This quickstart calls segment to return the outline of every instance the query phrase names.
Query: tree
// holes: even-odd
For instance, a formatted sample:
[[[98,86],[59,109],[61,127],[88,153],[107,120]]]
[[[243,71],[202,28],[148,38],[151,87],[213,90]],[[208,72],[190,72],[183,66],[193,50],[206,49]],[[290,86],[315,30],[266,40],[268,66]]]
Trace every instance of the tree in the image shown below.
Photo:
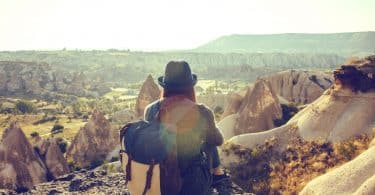
[[[29,135],[33,138],[40,136],[39,135],[39,133],[34,131],[35,132],[33,132]]]
[[[25,114],[26,113],[30,113],[34,111],[34,106],[31,102],[23,101],[18,101],[16,105],[17,111],[18,109],[21,113]]]
[[[61,132],[62,132],[62,131],[64,128],[65,127],[59,124],[55,124],[51,130],[51,133],[54,134]]]

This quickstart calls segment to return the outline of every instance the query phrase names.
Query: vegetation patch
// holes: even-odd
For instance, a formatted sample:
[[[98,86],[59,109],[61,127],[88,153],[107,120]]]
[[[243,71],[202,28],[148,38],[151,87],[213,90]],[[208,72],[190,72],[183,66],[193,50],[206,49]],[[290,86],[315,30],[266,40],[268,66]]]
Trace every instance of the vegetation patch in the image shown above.
[[[288,104],[281,104],[282,112],[282,118],[274,120],[274,125],[277,127],[281,126],[285,124],[298,112],[299,112],[300,108],[294,103],[290,103]]]
[[[310,181],[314,178],[325,173],[338,166],[353,159],[362,152],[367,149],[370,142],[374,136],[365,135],[361,135],[352,139],[333,144],[333,143],[321,141],[305,141],[300,138],[293,139],[288,145],[286,149],[282,152],[275,151],[276,145],[276,140],[268,140],[263,145],[256,148],[245,148],[239,145],[228,143],[223,147],[223,151],[224,155],[234,154],[240,160],[226,167],[232,176],[233,180],[246,190],[258,194],[297,194]]]

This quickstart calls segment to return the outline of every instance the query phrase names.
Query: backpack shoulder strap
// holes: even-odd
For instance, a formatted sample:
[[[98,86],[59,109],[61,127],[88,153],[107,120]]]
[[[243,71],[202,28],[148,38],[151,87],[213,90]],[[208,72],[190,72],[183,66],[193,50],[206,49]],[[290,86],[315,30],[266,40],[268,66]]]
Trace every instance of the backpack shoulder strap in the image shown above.
[[[146,193],[151,187],[152,178],[153,174],[153,170],[155,165],[155,163],[156,162],[152,161],[146,174],[146,181],[143,193],[142,194],[142,195],[146,195]]]

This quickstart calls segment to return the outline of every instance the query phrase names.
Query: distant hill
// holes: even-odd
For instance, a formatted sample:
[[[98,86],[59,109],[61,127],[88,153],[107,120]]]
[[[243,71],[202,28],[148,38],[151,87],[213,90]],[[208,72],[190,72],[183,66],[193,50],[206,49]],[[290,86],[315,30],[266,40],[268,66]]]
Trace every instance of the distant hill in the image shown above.
[[[239,53],[250,52],[248,53],[260,52],[271,53],[275,52],[292,53],[333,53],[347,56],[350,55],[365,55],[369,53],[375,53],[375,32],[355,32],[351,33],[343,33],[321,34],[310,34],[294,33],[280,34],[258,35],[234,35],[224,36],[203,45],[193,50],[196,52],[228,53],[232,52]]]

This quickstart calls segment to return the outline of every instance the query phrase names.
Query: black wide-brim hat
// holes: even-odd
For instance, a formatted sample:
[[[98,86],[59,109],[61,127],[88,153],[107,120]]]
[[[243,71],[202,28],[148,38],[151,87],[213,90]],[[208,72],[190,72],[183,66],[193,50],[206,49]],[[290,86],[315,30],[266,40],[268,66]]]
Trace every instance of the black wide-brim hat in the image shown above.
[[[166,66],[164,76],[159,77],[158,80],[159,85],[164,88],[173,89],[182,89],[194,86],[197,82],[197,75],[192,73],[189,64],[185,61],[170,61]]]

